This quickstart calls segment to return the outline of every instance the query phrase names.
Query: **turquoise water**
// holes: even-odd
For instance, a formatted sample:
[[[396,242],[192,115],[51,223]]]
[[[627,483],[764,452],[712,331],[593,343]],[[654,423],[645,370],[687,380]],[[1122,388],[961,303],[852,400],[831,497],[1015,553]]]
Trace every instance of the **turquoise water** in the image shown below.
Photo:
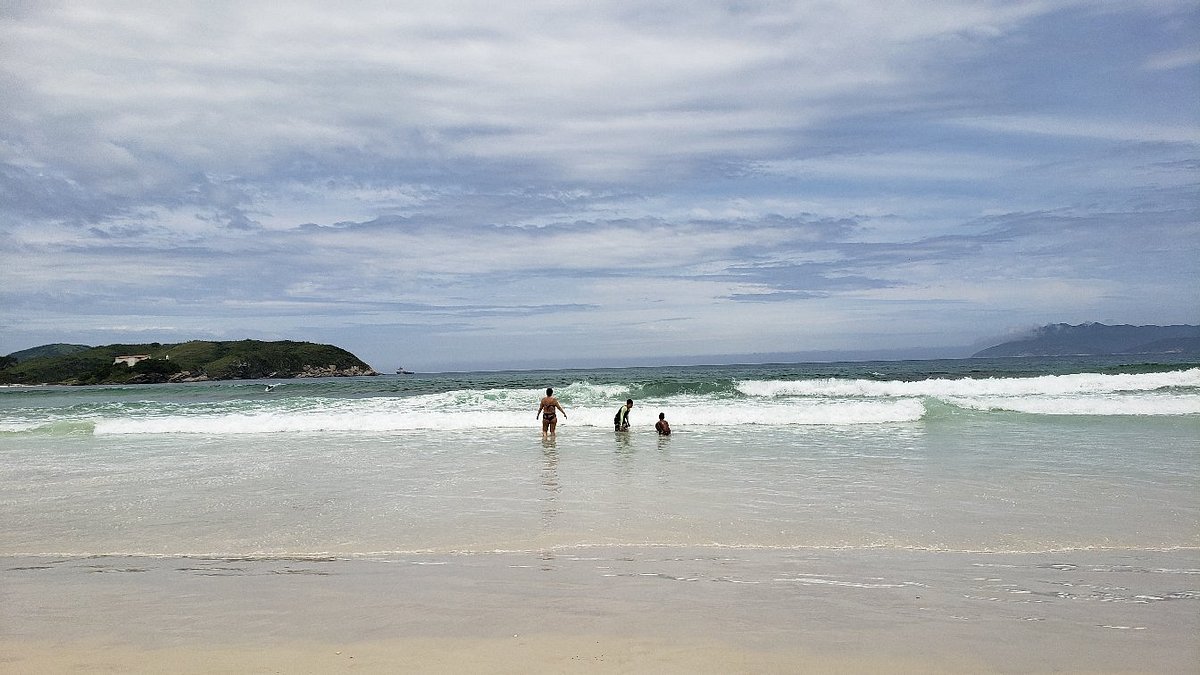
[[[1075,550],[1159,551],[1200,548],[1200,367],[1186,363],[1137,363],[1113,359],[1010,359],[501,372],[113,387],[0,388],[0,555],[385,556],[393,554],[561,550],[593,546],[653,546],[788,549],[874,549],[1014,553]],[[553,386],[567,412],[555,438],[543,440],[534,412],[546,386]],[[614,434],[611,415],[627,397],[636,400],[630,433]],[[676,432],[662,439],[652,429],[661,410]]]

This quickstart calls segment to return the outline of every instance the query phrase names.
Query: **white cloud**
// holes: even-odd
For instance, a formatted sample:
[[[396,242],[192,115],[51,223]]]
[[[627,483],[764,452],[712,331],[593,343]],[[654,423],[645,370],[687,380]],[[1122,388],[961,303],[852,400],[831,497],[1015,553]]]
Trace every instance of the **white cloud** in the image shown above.
[[[1200,144],[1200,126],[1191,125],[1149,124],[1133,121],[1076,117],[1060,117],[1040,115],[1014,115],[1010,116],[984,116],[957,120],[959,125],[985,130],[1016,134],[1030,134],[1094,139],[1121,142],[1159,142]]]
[[[530,316],[549,334],[537,344],[562,354],[685,353],[837,348],[840,340],[922,334],[922,324],[956,337],[1064,309],[1063,290],[1091,278],[1089,305],[1109,317],[1145,309],[1131,297],[1180,284],[1195,224],[1193,178],[1200,134],[1176,106],[1197,61],[1183,22],[1195,9],[1173,0],[1104,5],[1073,0],[801,3],[768,0],[722,3],[534,0],[502,7],[474,0],[430,3],[260,3],[38,2],[0,10],[0,172],[0,297],[21,321],[3,339],[67,328],[277,333],[393,325],[434,354],[437,340],[474,353],[529,350]],[[1111,62],[1070,62],[1068,75],[1038,59],[1102,37]],[[1170,298],[1158,302],[1167,321],[1189,310]],[[1076,90],[1067,79],[1079,73],[1104,90]]]
[[[976,181],[993,180],[1028,166],[1028,161],[994,154],[977,154],[909,151],[905,152],[871,153],[767,161],[754,163],[753,167],[764,172],[799,178],[810,177],[829,177],[860,180]]]
[[[1200,48],[1192,47],[1190,48],[1180,49],[1154,55],[1145,61],[1144,66],[1147,70],[1156,71],[1172,70],[1194,66],[1200,63]]]
[[[354,148],[387,157],[432,151],[463,156],[534,157],[581,175],[619,176],[669,159],[722,153],[761,154],[813,121],[851,112],[854,98],[867,101],[899,94],[897,87],[921,87],[924,64],[948,46],[936,38],[992,32],[1043,9],[1034,4],[918,3],[889,8],[849,1],[815,6],[765,3],[741,5],[737,11],[662,3],[637,11],[623,3],[517,4],[501,12],[473,1],[420,6],[290,4],[286,11],[268,5],[116,3],[109,7],[48,4],[4,32],[6,70],[21,94],[8,102],[13,115],[44,133],[25,135],[29,152],[45,161],[90,171],[126,173],[156,157],[158,173],[176,166],[250,174],[266,171],[283,148],[299,147],[316,154]]]

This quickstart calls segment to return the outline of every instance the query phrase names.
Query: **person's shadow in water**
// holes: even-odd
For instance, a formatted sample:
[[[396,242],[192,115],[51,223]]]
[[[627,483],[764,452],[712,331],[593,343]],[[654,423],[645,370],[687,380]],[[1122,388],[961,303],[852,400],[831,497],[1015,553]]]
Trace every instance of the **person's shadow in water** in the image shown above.
[[[547,530],[561,511],[558,501],[561,490],[558,473],[558,454],[556,446],[556,440],[552,437],[542,438],[543,456],[540,479],[541,485],[545,493],[542,498],[542,528]]]

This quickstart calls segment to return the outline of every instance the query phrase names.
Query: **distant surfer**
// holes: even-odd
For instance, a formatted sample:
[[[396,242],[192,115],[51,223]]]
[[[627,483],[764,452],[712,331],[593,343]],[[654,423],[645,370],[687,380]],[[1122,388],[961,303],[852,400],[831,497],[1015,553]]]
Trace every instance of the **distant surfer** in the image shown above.
[[[627,431],[629,428],[629,424],[628,415],[634,404],[633,399],[627,399],[626,403],[618,410],[614,418],[615,431]]]
[[[665,418],[665,413],[660,412],[658,416],[658,420],[655,425],[655,428],[659,435],[665,436],[669,436],[671,433],[670,425]]]
[[[541,399],[540,406],[535,419],[540,416],[542,420],[542,431],[543,437],[556,434],[557,412],[561,412],[565,420],[567,416],[556,397],[554,397],[552,388],[546,388],[546,396]]]

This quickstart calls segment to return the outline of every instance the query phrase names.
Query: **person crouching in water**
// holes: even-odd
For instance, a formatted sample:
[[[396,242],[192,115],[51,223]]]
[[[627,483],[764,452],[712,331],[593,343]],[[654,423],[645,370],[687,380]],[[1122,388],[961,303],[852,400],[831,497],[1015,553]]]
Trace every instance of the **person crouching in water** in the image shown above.
[[[633,406],[633,399],[627,399],[626,403],[617,412],[614,418],[615,431],[628,431],[629,425],[628,415]]]
[[[553,388],[546,388],[546,396],[541,399],[540,406],[536,417],[541,415],[543,437],[546,437],[548,432],[552,436],[556,434],[557,415],[555,411],[561,412],[565,420],[567,416],[556,397],[553,397]]]
[[[655,428],[659,435],[666,436],[671,434],[670,424],[665,420],[665,413],[660,412],[658,416],[659,418],[655,425]]]

